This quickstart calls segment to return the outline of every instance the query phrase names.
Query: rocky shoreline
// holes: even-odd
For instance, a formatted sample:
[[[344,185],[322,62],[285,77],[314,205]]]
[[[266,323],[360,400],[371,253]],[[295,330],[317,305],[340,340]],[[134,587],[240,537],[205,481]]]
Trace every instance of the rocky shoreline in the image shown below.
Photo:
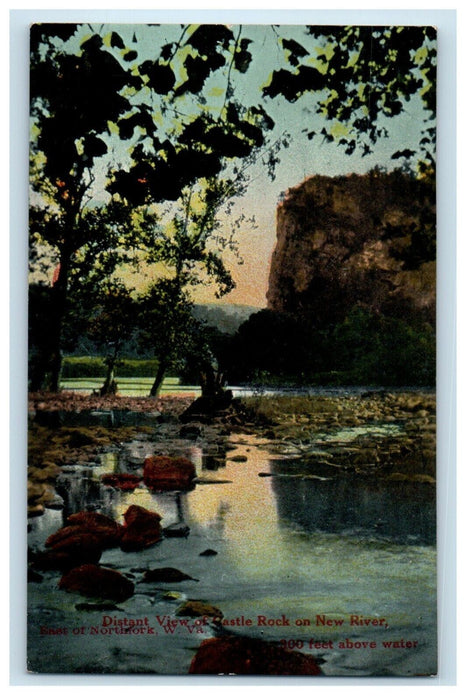
[[[240,432],[256,436],[269,451],[290,458],[306,458],[306,474],[323,477],[350,473],[400,481],[418,481],[435,484],[436,470],[436,415],[435,394],[425,392],[369,392],[357,396],[319,397],[258,397],[233,401],[231,407],[211,415],[182,417],[193,399],[189,397],[167,397],[156,400],[127,397],[98,397],[65,393],[59,394],[35,394],[30,396],[28,496],[28,515],[33,516],[42,514],[45,507],[54,507],[56,496],[53,484],[63,465],[93,462],[100,451],[129,441],[140,433],[152,433],[154,421],[166,424],[166,432],[172,440],[180,437],[209,444],[220,444],[230,432]],[[66,415],[115,410],[141,414],[138,425],[107,427],[103,425],[73,426],[66,425]]]
[[[306,463],[330,467],[332,473],[346,472],[402,481],[420,481],[434,484],[436,476],[436,402],[434,393],[422,392],[367,392],[360,396],[298,398],[294,399],[270,398],[266,404],[260,399],[252,399],[246,402],[246,407],[254,414],[259,425],[258,431],[267,441],[267,449],[289,457],[306,458]]]

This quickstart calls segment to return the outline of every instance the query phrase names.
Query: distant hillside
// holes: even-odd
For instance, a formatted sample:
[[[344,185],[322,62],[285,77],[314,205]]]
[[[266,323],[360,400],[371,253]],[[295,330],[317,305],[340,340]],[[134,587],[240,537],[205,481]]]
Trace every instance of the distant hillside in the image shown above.
[[[216,328],[222,332],[233,335],[236,332],[242,323],[248,319],[250,315],[259,311],[258,307],[236,304],[196,304],[194,310],[194,316],[208,325]]]

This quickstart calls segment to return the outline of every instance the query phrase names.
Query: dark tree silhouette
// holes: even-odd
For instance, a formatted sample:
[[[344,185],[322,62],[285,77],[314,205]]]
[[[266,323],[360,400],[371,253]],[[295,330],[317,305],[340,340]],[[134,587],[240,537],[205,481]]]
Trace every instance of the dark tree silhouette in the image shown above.
[[[377,140],[387,136],[386,120],[398,117],[413,99],[421,99],[424,107],[424,130],[417,151],[406,149],[394,152],[392,156],[393,160],[417,158],[421,172],[432,171],[435,160],[436,61],[436,31],[434,27],[412,26],[307,26],[308,38],[301,43],[284,38],[279,39],[289,67],[274,70],[270,80],[263,90],[264,95],[275,99],[278,95],[295,104],[302,95],[313,93],[317,98],[316,111],[326,123],[316,132],[315,126],[306,129],[310,141],[320,134],[327,142],[338,141],[349,155],[360,147],[362,156],[369,154]],[[347,134],[343,135],[337,127],[347,126]]]
[[[34,193],[30,214],[30,236],[51,246],[55,269],[50,300],[49,379],[48,388],[56,391],[59,385],[63,325],[67,310],[70,279],[79,257],[102,263],[106,252],[114,250],[125,235],[131,235],[129,212],[121,203],[111,202],[104,208],[90,208],[88,200],[95,177],[94,169],[99,159],[109,151],[105,136],[110,124],[117,124],[122,115],[130,109],[130,103],[121,93],[127,85],[137,86],[135,80],[104,47],[101,38],[95,35],[82,44],[79,51],[72,53],[62,50],[63,42],[74,34],[76,25],[34,25],[31,30],[31,108],[32,128],[31,151],[31,183]]]
[[[31,182],[36,192],[31,209],[31,238],[49,244],[56,265],[50,304],[51,323],[49,389],[58,390],[64,318],[67,313],[70,277],[79,257],[105,262],[106,272],[111,273],[109,260],[118,265],[117,250],[144,249],[153,260],[160,249],[160,225],[155,243],[152,233],[153,203],[179,200],[183,203],[193,187],[200,186],[208,211],[201,223],[194,218],[193,223],[202,232],[191,245],[192,260],[197,261],[204,243],[199,242],[214,230],[212,212],[232,196],[238,195],[245,171],[233,166],[234,161],[248,160],[264,143],[263,131],[274,125],[261,107],[247,107],[233,97],[232,78],[234,72],[245,73],[250,61],[246,41],[223,25],[181,27],[179,40],[156,49],[154,58],[137,65],[138,52],[126,46],[122,37],[115,30],[106,42],[96,33],[79,45],[80,27],[56,25],[35,25],[31,31],[31,115],[32,119]],[[113,165],[106,188],[112,199],[102,208],[90,203],[98,166],[102,165],[117,139],[128,142],[132,162],[126,167]],[[224,71],[224,102],[209,111],[202,93],[206,80],[217,71]],[[228,276],[219,256],[211,251],[205,258],[207,272],[225,281]],[[176,102],[189,100],[195,96],[184,115],[177,109]],[[212,178],[218,178],[222,185],[215,189]],[[160,111],[157,119],[155,105],[158,97]],[[141,211],[135,220],[134,210],[139,207]],[[230,167],[229,175],[220,174]],[[184,258],[190,257],[186,248]]]

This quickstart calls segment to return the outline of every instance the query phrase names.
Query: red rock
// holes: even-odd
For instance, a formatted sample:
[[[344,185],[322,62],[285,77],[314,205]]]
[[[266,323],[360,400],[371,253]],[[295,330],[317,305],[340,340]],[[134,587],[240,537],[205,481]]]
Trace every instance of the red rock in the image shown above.
[[[145,459],[143,474],[144,483],[150,488],[161,490],[186,489],[191,488],[193,479],[196,477],[195,467],[191,461],[182,457],[152,456]]]
[[[68,527],[77,527],[81,533],[89,533],[98,538],[101,548],[105,549],[119,546],[121,537],[123,533],[123,527],[111,518],[100,513],[83,511],[78,513],[70,515],[67,520],[68,526],[60,530],[49,538],[46,543],[49,546],[53,546],[54,538],[60,539],[60,533],[68,535],[67,531]]]
[[[86,531],[82,532],[78,527],[64,528],[71,531],[67,537],[62,537],[59,541],[55,542],[50,553],[59,554],[63,553],[68,557],[69,561],[66,567],[68,569],[82,564],[89,563],[98,564],[102,554],[102,549],[99,538]]]
[[[149,547],[162,539],[162,529],[160,524],[161,516],[157,513],[136,505],[131,505],[127,510],[124,515],[126,526],[123,531],[120,546],[123,551],[137,551]]]
[[[54,549],[60,546],[63,541],[67,540],[71,537],[76,538],[90,536],[97,540],[101,549],[111,548],[119,545],[122,527],[116,532],[114,528],[100,527],[91,528],[83,525],[76,524],[63,527],[56,532],[49,536],[45,543],[47,547]]]
[[[117,529],[120,527],[116,521],[106,515],[93,511],[81,511],[70,515],[67,519],[67,523],[72,524],[78,524],[85,525],[89,527],[104,526]]]
[[[64,551],[58,551],[50,550],[35,553],[31,558],[31,564],[37,569],[44,571],[59,571],[64,572],[68,571],[76,566],[76,562],[73,562],[69,554]]]
[[[81,528],[77,525],[70,525],[59,529],[59,530],[49,536],[46,541],[45,544],[46,547],[53,547],[60,543],[63,540],[71,536],[76,534]]]
[[[63,589],[69,592],[75,592],[85,596],[112,600],[116,602],[121,602],[132,596],[134,592],[134,584],[120,573],[117,571],[100,567],[93,564],[85,564],[71,570],[60,579],[59,588]]]
[[[249,675],[277,675],[284,676],[303,675],[312,676],[321,675],[321,670],[313,658],[309,655],[298,652],[285,650],[277,644],[244,637],[220,637],[203,641],[191,663],[189,671],[190,674],[226,674]]]
[[[113,487],[118,489],[122,491],[133,491],[138,485],[141,481],[141,478],[136,475],[127,473],[123,473],[121,474],[106,474],[101,477],[102,483]]]

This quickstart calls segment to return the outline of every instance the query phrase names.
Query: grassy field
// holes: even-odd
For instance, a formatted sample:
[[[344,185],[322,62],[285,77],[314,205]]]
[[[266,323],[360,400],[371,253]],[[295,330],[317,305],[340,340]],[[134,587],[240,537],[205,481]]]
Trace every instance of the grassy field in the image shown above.
[[[106,369],[103,356],[69,356],[64,358],[62,376],[60,386],[61,390],[87,393],[98,392],[105,380]],[[140,397],[148,396],[157,371],[157,360],[137,359],[122,359],[117,363],[116,374],[116,380],[118,387],[118,393],[123,396]],[[166,395],[183,393],[200,394],[199,386],[181,386],[178,377],[166,377],[161,388],[161,395]]]
[[[137,397],[148,396],[154,379],[150,377],[117,377],[118,393],[124,396],[133,396]],[[94,391],[98,391],[102,386],[104,382],[104,377],[82,377],[80,378],[65,378],[61,381],[60,386],[62,390],[90,393]],[[179,379],[175,377],[166,377],[162,385],[161,395],[166,395],[182,393],[200,394],[200,389],[196,386],[182,386]]]

